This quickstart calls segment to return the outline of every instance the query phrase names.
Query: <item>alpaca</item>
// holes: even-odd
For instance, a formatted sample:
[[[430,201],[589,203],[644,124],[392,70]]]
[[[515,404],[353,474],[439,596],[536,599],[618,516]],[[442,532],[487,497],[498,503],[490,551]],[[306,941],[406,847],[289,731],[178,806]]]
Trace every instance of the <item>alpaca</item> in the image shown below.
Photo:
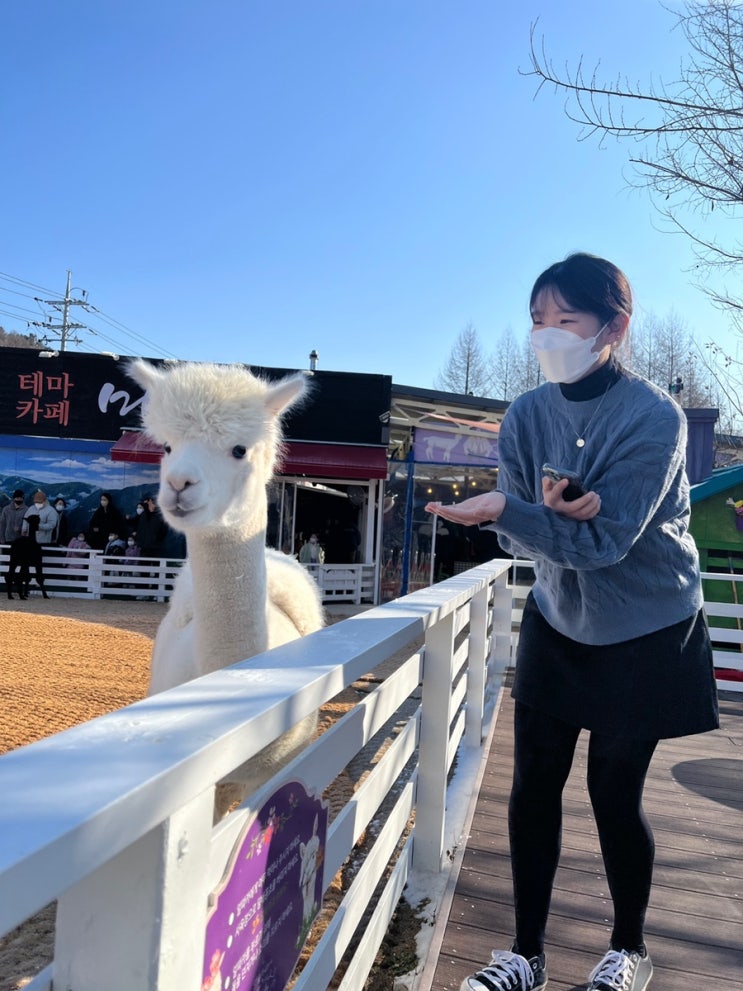
[[[146,392],[142,418],[147,432],[163,446],[158,503],[168,523],[187,536],[188,560],[179,575],[168,610],[156,634],[151,667],[150,696],[322,628],[323,616],[318,586],[295,559],[264,547],[267,522],[267,490],[281,446],[281,416],[305,396],[308,386],[304,375],[291,376],[271,384],[240,366],[183,363],[162,371],[139,359],[130,364],[129,373]],[[234,800],[251,793],[300,750],[317,728],[314,713],[260,752],[233,775],[239,785],[218,786],[217,816],[223,814]]]
[[[12,591],[14,583],[20,599],[24,600],[28,598],[30,582],[30,568],[33,568],[36,582],[41,590],[44,598],[48,598],[44,583],[42,553],[42,546],[36,541],[36,533],[39,528],[40,518],[39,514],[32,514],[25,518],[29,533],[23,535],[10,543],[8,570],[6,577],[7,597],[13,599]]]

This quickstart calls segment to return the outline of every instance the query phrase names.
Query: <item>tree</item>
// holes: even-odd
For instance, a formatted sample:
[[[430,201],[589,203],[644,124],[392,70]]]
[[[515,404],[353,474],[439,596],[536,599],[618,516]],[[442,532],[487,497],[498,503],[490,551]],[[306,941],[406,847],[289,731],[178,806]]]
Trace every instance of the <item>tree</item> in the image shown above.
[[[43,345],[35,334],[24,334],[17,332],[7,332],[0,326],[0,347],[15,347],[41,349]]]
[[[651,191],[661,212],[675,228],[691,238],[698,259],[708,274],[712,267],[739,274],[743,268],[743,242],[734,237],[728,244],[704,232],[705,221],[714,210],[728,220],[739,219],[743,202],[743,7],[738,0],[709,0],[703,3],[688,3],[676,17],[691,52],[673,83],[641,86],[619,76],[614,83],[599,79],[597,68],[587,73],[581,58],[575,70],[557,70],[545,50],[544,38],[537,46],[536,25],[531,29],[531,69],[529,74],[567,94],[566,115],[581,126],[580,140],[596,136],[600,143],[609,137],[632,142],[637,151],[629,153],[637,184]],[[718,304],[731,310],[743,326],[743,298],[705,286],[701,287]]]
[[[503,332],[493,353],[490,360],[492,391],[496,398],[509,401],[513,398],[521,380],[522,372],[522,356],[521,351],[516,342],[513,332],[510,327]]]
[[[481,396],[489,395],[491,380],[488,361],[486,357],[476,329],[471,322],[463,328],[451,350],[446,364],[436,377],[435,387],[444,391]]]
[[[520,343],[515,340],[513,333],[509,327],[501,336],[491,358],[491,365],[493,372],[494,394],[500,399],[510,402],[521,394],[538,386],[543,380],[538,362],[530,342],[531,332],[527,331]]]
[[[626,362],[631,368],[677,398],[680,404],[685,407],[696,408],[720,405],[711,397],[719,395],[713,378],[699,358],[699,352],[691,332],[678,314],[671,310],[663,319],[650,312],[633,323]]]

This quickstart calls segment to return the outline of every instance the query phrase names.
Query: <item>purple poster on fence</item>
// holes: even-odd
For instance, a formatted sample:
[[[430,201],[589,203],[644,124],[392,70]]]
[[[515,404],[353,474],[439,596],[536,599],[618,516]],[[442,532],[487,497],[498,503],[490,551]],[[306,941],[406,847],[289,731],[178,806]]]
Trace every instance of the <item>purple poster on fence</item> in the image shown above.
[[[220,885],[210,896],[201,991],[283,991],[293,971],[313,921],[321,906],[323,891],[323,863],[326,839],[328,812],[326,804],[308,794],[302,782],[293,781],[279,788],[241,832]]]

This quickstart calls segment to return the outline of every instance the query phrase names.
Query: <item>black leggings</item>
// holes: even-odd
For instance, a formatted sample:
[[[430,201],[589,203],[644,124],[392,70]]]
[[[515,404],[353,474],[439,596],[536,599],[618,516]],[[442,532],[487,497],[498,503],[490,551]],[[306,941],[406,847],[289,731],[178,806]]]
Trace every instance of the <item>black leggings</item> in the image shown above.
[[[562,819],[562,792],[570,771],[580,730],[516,701],[515,706],[515,748],[513,785],[509,805],[509,828],[516,922],[516,950],[528,958],[542,952],[553,884],[560,854]],[[614,907],[614,924],[610,946],[615,949],[644,951],[643,928],[651,887],[654,852],[653,834],[641,807],[645,776],[657,742],[591,733],[589,741],[587,783],[598,831],[608,884]]]

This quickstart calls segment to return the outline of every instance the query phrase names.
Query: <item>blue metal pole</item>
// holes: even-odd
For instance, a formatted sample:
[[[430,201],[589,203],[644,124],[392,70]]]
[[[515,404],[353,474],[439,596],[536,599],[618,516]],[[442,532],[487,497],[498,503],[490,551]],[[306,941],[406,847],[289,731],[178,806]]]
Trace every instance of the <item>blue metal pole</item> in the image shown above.
[[[401,584],[400,596],[408,594],[409,571],[411,551],[413,514],[413,504],[415,473],[414,451],[412,445],[408,453],[408,473],[406,497],[404,541],[403,550]]]

